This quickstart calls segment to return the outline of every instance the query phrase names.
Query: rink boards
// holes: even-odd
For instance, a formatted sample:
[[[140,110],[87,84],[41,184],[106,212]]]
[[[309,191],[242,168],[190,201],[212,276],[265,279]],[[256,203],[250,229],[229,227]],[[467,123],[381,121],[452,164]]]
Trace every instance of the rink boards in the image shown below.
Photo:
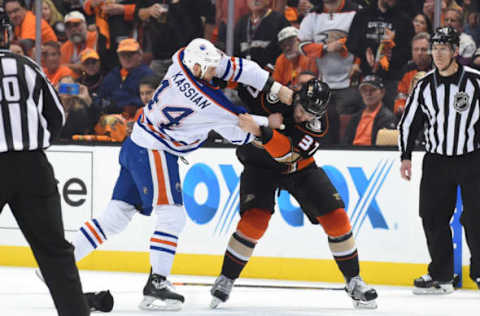
[[[363,277],[370,282],[379,284],[410,285],[413,278],[424,273],[429,259],[418,213],[418,191],[423,153],[413,153],[413,176],[410,182],[402,180],[399,173],[400,163],[398,151],[323,150],[316,153],[316,161],[324,168],[344,200],[356,238]],[[232,148],[205,148],[186,156],[189,164],[179,163],[187,218],[187,225],[180,239],[173,269],[175,274],[215,275],[219,273],[226,244],[238,221],[239,191],[239,178],[242,168]],[[342,278],[331,258],[326,235],[320,226],[310,224],[289,194],[283,191],[277,196],[277,208],[266,233],[255,249],[254,256],[243,273],[244,277],[339,282]],[[108,203],[119,170],[118,159],[119,147],[101,146],[51,146],[48,156],[55,169],[62,198],[63,218],[69,240],[86,219],[99,214]],[[153,219],[138,214],[124,232],[112,238],[79,264],[82,269],[141,272],[149,270],[148,255],[149,240],[153,227]],[[33,257],[10,212],[5,209],[0,217],[0,265],[34,266]],[[452,222],[458,270],[463,265],[464,287],[473,288],[473,283],[468,278],[469,253],[457,217]]]

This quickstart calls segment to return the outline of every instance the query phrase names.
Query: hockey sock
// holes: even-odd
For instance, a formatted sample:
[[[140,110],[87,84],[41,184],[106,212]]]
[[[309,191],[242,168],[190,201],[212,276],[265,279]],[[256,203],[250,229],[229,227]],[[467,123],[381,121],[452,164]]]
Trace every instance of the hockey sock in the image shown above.
[[[221,274],[231,279],[237,279],[251,256],[258,240],[262,237],[266,230],[271,216],[271,212],[264,209],[252,208],[243,212],[240,220],[237,226],[237,230],[230,239],[224,258]]]
[[[231,279],[237,279],[243,269],[247,263],[253,252],[256,243],[248,240],[239,235],[236,231],[231,237],[228,244],[227,249],[225,253],[221,274]]]
[[[156,226],[153,234],[150,240],[150,261],[152,268],[152,273],[160,275],[168,278],[170,273],[177,247],[178,238],[184,227],[186,220],[184,207],[180,205],[159,205],[154,208],[156,216]]]
[[[353,277],[359,275],[359,266],[358,255],[353,236],[352,231],[347,234],[336,238],[328,237],[329,246],[337,265],[341,271],[345,278],[347,282]]]
[[[164,232],[159,231],[155,231],[153,235],[150,240],[150,262],[152,266],[152,273],[161,275],[162,276],[168,276],[170,273],[176,251],[178,238],[177,236]]]
[[[72,242],[75,248],[74,252],[75,258],[77,262],[83,258],[102,244],[111,236],[124,230],[127,226],[136,212],[134,206],[122,201],[112,200],[109,203],[106,209],[96,218],[94,218],[84,223],[84,224],[75,235]]]
[[[84,224],[79,230],[76,234],[72,242],[75,248],[74,250],[75,260],[78,261],[82,259],[95,249],[105,241],[107,240],[106,234],[97,219],[92,219],[84,223]]]
[[[340,208],[316,218],[323,227],[328,236],[329,247],[336,262],[339,268],[343,274],[347,282],[353,277],[359,275],[359,266],[357,250],[351,229],[350,221],[346,212],[343,208]]]

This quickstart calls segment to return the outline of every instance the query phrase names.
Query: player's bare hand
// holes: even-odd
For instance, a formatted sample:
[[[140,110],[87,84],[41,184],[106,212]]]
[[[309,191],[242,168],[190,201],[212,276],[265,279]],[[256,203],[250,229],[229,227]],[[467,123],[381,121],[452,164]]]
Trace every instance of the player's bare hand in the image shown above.
[[[280,113],[273,113],[268,116],[269,125],[268,126],[274,129],[282,129],[285,127],[283,123],[283,115]]]
[[[244,113],[246,114],[239,114],[238,117],[238,124],[241,129],[256,136],[260,136],[261,135],[261,131],[259,126],[255,121],[251,115]]]
[[[410,181],[411,177],[411,160],[402,160],[401,164],[400,173],[402,178],[408,181]]]
[[[278,96],[278,97],[282,103],[289,105],[292,105],[293,101],[293,90],[287,87],[282,85],[279,91]]]

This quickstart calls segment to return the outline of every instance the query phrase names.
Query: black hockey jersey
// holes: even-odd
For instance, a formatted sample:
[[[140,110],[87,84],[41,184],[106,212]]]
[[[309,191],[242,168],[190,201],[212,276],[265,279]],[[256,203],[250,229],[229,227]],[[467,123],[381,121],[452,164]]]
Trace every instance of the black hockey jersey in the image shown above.
[[[320,119],[308,122],[299,123],[295,123],[293,113],[295,107],[276,102],[271,102],[265,93],[254,93],[257,92],[241,87],[239,93],[243,101],[247,103],[250,113],[260,115],[268,115],[272,113],[282,113],[284,120],[285,130],[274,130],[268,127],[262,127],[262,137],[251,143],[238,147],[236,153],[239,160],[244,165],[248,164],[264,168],[277,170],[282,173],[292,173],[303,169],[310,166],[315,166],[315,162],[313,156],[320,146],[318,140],[326,134],[328,129],[328,119],[326,115]]]

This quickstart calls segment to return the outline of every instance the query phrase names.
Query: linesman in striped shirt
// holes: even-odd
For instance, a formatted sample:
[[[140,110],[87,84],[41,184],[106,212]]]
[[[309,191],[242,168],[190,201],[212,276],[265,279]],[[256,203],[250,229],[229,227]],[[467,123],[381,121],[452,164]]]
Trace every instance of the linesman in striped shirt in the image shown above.
[[[43,150],[50,145],[51,138],[58,134],[65,121],[63,107],[54,89],[42,73],[38,65],[29,59],[4,49],[8,44],[10,29],[4,10],[0,8],[0,164],[0,212],[8,204],[21,230],[31,247],[52,296],[59,316],[86,316],[91,313],[85,299],[82,295],[82,289],[77,268],[74,259],[73,246],[65,240],[62,219],[60,197],[52,168]]]
[[[459,37],[456,31],[450,27],[438,28],[431,39],[431,50],[435,69],[425,75],[416,85],[411,95],[408,99],[405,111],[399,124],[400,135],[399,140],[402,161],[400,170],[402,178],[410,181],[411,173],[411,155],[415,139],[419,131],[424,129],[427,152],[423,159],[419,209],[431,259],[428,269],[428,273],[414,280],[414,294],[447,294],[453,292],[453,251],[450,221],[456,205],[457,187],[461,188],[464,211],[461,217],[471,254],[470,277],[480,286],[480,229],[477,225],[480,221],[480,212],[478,200],[480,193],[480,107],[479,103],[480,89],[480,72],[459,64],[455,61],[459,51]]]

